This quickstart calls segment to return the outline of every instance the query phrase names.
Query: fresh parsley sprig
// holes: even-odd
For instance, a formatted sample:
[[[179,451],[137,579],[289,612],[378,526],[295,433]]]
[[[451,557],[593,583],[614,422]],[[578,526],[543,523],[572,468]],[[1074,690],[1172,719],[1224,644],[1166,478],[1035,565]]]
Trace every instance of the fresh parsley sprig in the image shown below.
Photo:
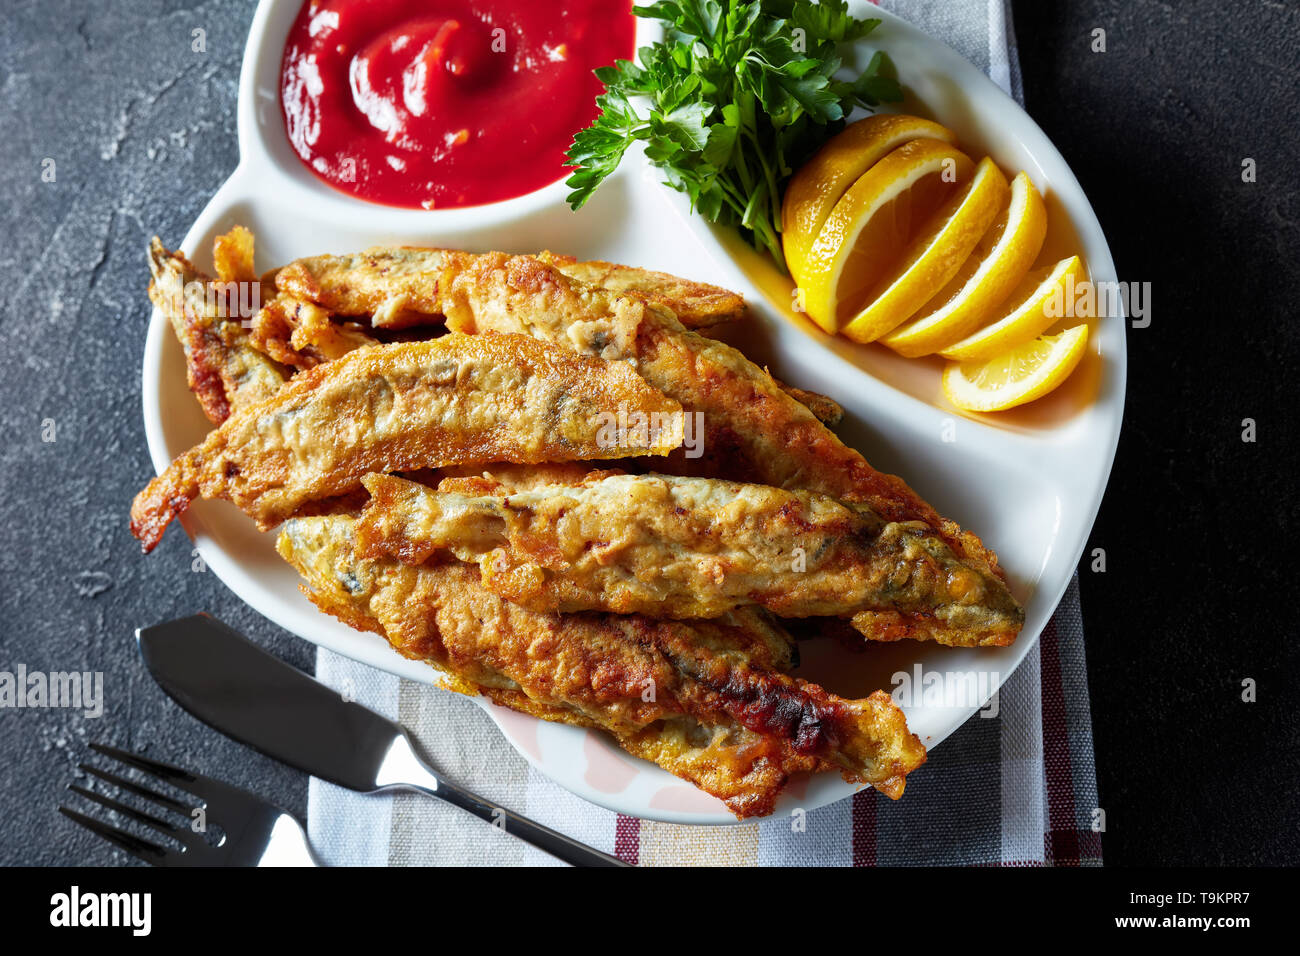
[[[693,207],[710,220],[739,228],[757,248],[767,250],[783,270],[780,212],[783,187],[796,168],[841,127],[852,109],[902,99],[887,55],[877,52],[856,80],[837,79],[840,44],[867,36],[881,21],[850,16],[845,0],[661,0],[647,7],[633,7],[634,14],[664,22],[665,40],[638,50],[638,62],[623,60],[595,72],[607,89],[597,100],[601,113],[591,126],[578,133],[568,155],[576,169],[568,179],[570,206],[580,208],[617,165],[633,142],[644,142],[646,157],[665,173],[667,184],[689,196]],[[644,115],[633,102],[642,96],[650,102]]]

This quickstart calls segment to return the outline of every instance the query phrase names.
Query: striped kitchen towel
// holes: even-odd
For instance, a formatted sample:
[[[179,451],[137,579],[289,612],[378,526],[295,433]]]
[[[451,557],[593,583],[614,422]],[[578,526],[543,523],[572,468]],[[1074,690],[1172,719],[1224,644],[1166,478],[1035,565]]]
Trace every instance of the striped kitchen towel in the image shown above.
[[[635,819],[604,810],[560,788],[530,766],[503,738],[485,712],[467,697],[404,681],[321,649],[317,656],[317,678],[409,727],[444,775],[495,802],[639,865],[1100,865],[1100,835],[1092,829],[1097,799],[1082,622],[1076,578],[1033,650],[1000,690],[998,715],[969,721],[933,751],[927,764],[910,776],[905,800],[890,802],[869,789],[809,814],[796,831],[787,817],[728,827],[687,827]],[[554,858],[488,828],[442,802],[418,795],[363,796],[311,779],[308,816],[311,842],[326,862],[337,865],[553,865]],[[1020,100],[1020,78],[1008,0],[881,0],[880,5],[954,47]]]

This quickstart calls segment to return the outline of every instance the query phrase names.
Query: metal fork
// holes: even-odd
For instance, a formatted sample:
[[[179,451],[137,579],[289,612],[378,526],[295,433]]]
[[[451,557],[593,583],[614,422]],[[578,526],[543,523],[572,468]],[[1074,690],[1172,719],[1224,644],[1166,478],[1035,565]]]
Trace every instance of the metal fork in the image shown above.
[[[196,830],[192,823],[179,824],[150,814],[78,784],[69,784],[67,789],[181,844],[181,849],[156,843],[63,806],[57,807],[61,814],[138,858],[157,866],[320,866],[306,839],[304,828],[292,814],[259,797],[229,784],[113,747],[91,743],[92,750],[122,762],[195,797],[193,802],[183,801],[122,776],[84,763],[78,765],[86,773],[193,821],[201,818],[196,812],[202,809],[203,826]],[[210,843],[207,836],[210,831],[217,839]]]

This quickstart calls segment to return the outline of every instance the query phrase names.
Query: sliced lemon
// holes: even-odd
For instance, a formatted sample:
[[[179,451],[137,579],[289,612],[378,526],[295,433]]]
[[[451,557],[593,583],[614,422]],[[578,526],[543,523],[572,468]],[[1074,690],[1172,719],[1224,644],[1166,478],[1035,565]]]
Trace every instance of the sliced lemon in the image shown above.
[[[1003,352],[984,362],[950,363],[942,375],[943,392],[950,402],[962,409],[983,412],[1003,410],[1033,401],[1052,391],[1068,378],[1084,355],[1088,337],[1088,326],[1080,325],[1054,336],[1045,336]]]
[[[1005,176],[987,156],[979,165],[965,190],[952,198],[935,214],[905,251],[898,265],[887,272],[867,298],[867,305],[842,328],[845,336],[860,342],[871,342],[891,331],[914,314],[958,272],[994,220],[1005,201],[1009,189]]]
[[[1042,246],[1047,230],[1046,208],[1041,196],[1026,173],[1021,172],[1012,182],[1008,199],[1000,214],[955,276],[923,307],[918,315],[882,338],[881,342],[905,357],[915,357],[935,352],[961,339],[990,320],[998,307],[1025,277]]]
[[[928,221],[944,200],[957,193],[960,183],[972,181],[974,163],[949,143],[925,139],[909,141],[880,159],[849,188],[833,208],[798,270],[791,269],[802,293],[806,313],[826,331],[835,332],[842,319],[852,316],[863,301],[866,292],[895,261],[916,229],[916,223]]]
[[[1066,314],[1065,304],[1071,301],[1073,290],[1087,282],[1087,274],[1082,260],[1077,256],[1071,256],[1051,265],[1030,272],[1002,306],[1003,317],[940,351],[945,358],[961,362],[982,361],[1032,340],[1047,330]]]
[[[795,173],[786,188],[782,210],[784,255],[796,282],[800,282],[805,260],[833,207],[859,177],[893,150],[914,139],[932,139],[952,144],[954,137],[949,130],[935,122],[910,115],[878,114],[851,124],[821,147],[819,151]]]

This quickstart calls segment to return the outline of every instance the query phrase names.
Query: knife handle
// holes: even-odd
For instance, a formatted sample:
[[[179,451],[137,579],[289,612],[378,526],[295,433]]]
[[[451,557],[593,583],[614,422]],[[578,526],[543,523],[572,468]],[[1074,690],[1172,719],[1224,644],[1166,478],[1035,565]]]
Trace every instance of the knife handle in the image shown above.
[[[395,739],[378,772],[376,782],[379,791],[397,788],[410,789],[440,798],[521,839],[557,858],[574,866],[625,867],[629,864],[507,809],[499,807],[469,791],[445,781],[419,757],[405,733],[401,733]]]

